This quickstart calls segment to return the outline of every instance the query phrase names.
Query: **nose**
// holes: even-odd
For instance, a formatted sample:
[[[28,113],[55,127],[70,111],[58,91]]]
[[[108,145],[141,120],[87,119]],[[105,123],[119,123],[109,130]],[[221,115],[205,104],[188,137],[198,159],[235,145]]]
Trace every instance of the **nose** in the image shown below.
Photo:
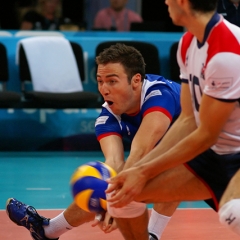
[[[100,86],[99,87],[99,92],[100,92],[102,96],[106,96],[109,95],[110,91],[109,92],[109,88],[108,88],[106,83],[104,83]]]

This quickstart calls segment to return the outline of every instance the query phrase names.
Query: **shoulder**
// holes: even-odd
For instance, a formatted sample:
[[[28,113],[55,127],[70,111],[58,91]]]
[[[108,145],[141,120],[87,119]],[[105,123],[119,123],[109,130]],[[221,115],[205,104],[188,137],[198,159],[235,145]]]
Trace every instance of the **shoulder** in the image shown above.
[[[127,9],[129,18],[132,20],[139,21],[139,22],[143,21],[142,17],[137,13],[129,9]]]
[[[23,20],[31,20],[35,21],[43,18],[43,16],[39,14],[39,13],[34,10],[32,10],[28,11],[23,17]]]
[[[240,39],[240,28],[234,25],[223,19],[212,31],[212,32],[207,41],[208,43],[208,61],[214,56],[217,54],[222,53],[227,53],[240,55],[240,43],[239,45]]]
[[[108,15],[109,8],[104,8],[102,9],[101,9],[97,12],[96,17],[100,17]]]
[[[162,76],[150,74],[148,74],[147,73],[146,78],[144,81],[143,88],[143,92],[145,92],[145,98],[150,92],[152,97],[152,95],[156,95],[154,96],[158,95],[161,96],[171,92],[171,95],[179,95],[180,93],[180,84],[176,83],[177,82],[171,81],[166,79]]]
[[[26,12],[24,16],[41,16],[38,12],[34,10],[29,10],[31,11]]]
[[[186,32],[182,37],[180,40],[179,44],[178,53],[178,54],[183,62],[185,61],[188,49],[190,45],[194,38],[194,35],[189,32]]]

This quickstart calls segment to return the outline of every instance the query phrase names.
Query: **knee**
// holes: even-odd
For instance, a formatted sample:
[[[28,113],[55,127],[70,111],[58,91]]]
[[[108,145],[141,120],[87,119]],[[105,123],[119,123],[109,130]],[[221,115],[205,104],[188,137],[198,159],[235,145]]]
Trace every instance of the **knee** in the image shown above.
[[[219,217],[219,221],[228,228],[239,235],[240,235],[240,199],[232,199],[226,203],[219,209],[218,213]]]
[[[145,203],[135,202],[134,201],[121,208],[119,208],[111,207],[107,202],[107,210],[109,214],[113,217],[118,218],[133,218],[141,216],[145,211],[146,209],[146,205]]]

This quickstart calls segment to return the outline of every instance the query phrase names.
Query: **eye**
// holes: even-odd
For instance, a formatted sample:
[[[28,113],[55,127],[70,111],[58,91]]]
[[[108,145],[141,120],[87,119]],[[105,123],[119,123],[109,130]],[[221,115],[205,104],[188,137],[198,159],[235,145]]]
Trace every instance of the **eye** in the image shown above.
[[[110,79],[109,84],[113,85],[112,84],[116,83],[116,81],[115,80],[111,80]]]
[[[102,80],[98,80],[97,78],[97,81],[98,85],[102,85],[103,83],[103,81]]]

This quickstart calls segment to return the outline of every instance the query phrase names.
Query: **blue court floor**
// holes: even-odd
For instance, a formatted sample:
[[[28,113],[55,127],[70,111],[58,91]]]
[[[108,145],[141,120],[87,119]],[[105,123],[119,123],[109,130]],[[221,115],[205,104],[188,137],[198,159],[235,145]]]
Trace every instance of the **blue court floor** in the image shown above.
[[[71,176],[75,169],[80,165],[90,161],[104,161],[104,158],[101,152],[0,152],[0,209],[5,209],[5,202],[10,197],[14,197],[28,204],[33,206],[37,209],[65,209],[72,201],[69,183]],[[185,202],[180,204],[179,208],[209,208],[205,202]],[[148,208],[152,208],[150,204]]]

